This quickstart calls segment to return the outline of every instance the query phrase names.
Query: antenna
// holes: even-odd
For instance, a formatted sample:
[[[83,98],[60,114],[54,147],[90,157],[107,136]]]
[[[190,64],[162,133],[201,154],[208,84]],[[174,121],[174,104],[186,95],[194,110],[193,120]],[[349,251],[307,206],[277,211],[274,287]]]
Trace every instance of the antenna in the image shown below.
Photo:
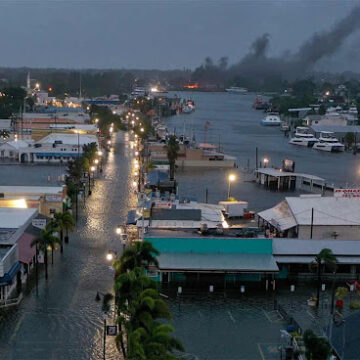
[[[80,75],[79,78],[79,99],[83,98],[82,97],[82,83],[81,70],[79,74]]]

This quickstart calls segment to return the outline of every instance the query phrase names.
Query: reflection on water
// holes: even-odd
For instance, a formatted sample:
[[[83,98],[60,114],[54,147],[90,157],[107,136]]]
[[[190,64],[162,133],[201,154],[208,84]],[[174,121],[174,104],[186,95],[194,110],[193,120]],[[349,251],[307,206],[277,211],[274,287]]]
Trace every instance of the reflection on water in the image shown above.
[[[273,205],[285,196],[297,196],[301,191],[296,193],[290,192],[282,193],[268,191],[252,183],[247,182],[247,178],[242,174],[242,170],[247,168],[254,169],[255,165],[255,148],[259,148],[259,161],[265,157],[269,158],[269,166],[280,166],[283,159],[287,158],[296,161],[296,171],[316,175],[326,179],[327,184],[332,184],[353,186],[359,183],[360,179],[359,171],[360,165],[359,155],[355,156],[351,153],[329,153],[317,151],[310,148],[292,146],[288,144],[289,139],[276,127],[264,127],[259,124],[264,112],[251,109],[255,94],[242,95],[223,93],[182,92],[177,94],[183,97],[192,98],[196,104],[196,111],[188,116],[184,114],[165,119],[169,132],[174,130],[179,134],[183,132],[185,121],[187,134],[193,134],[198,142],[202,142],[204,138],[204,126],[208,120],[210,124],[207,133],[207,141],[219,146],[230,155],[236,156],[239,169],[237,170],[238,180],[232,184],[232,195],[241,200],[249,201],[249,208],[257,210],[263,209]],[[205,188],[209,188],[209,202],[216,202],[225,198],[227,194],[227,174],[229,170],[193,170],[178,173],[180,194],[199,198],[202,202],[205,198]]]
[[[108,155],[108,160],[103,169],[103,174],[99,176],[90,198],[86,199],[85,212],[84,216],[80,216],[77,228],[70,238],[70,243],[65,246],[63,257],[56,253],[54,266],[49,265],[49,280],[47,284],[42,276],[39,282],[38,296],[34,287],[31,294],[24,299],[18,310],[7,315],[0,325],[0,359],[28,360],[57,359],[77,360],[82,359],[102,359],[103,340],[103,321],[100,309],[102,305],[94,301],[97,290],[104,293],[112,290],[113,274],[105,260],[105,255],[110,248],[121,252],[121,246],[114,230],[118,223],[125,221],[129,204],[133,204],[136,200],[133,194],[128,191],[130,185],[129,168],[132,154],[130,149],[125,148],[123,134],[119,134],[113,149]],[[118,354],[112,343],[108,341],[107,359],[119,359]],[[62,170],[56,167],[43,167],[44,172]],[[29,167],[21,171],[34,170],[41,174],[41,168]],[[0,177],[2,182],[7,181]],[[10,175],[17,171],[13,170]]]

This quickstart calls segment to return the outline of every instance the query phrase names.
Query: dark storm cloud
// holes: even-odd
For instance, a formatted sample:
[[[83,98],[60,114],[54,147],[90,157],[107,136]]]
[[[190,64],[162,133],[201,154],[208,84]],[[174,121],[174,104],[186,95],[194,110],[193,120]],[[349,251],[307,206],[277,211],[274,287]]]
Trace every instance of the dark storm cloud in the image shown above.
[[[165,0],[134,1],[106,0],[63,0],[59,1],[41,0],[11,1],[1,0],[0,5],[0,66],[77,67],[116,68],[158,68],[163,69],[188,67],[195,68],[207,55],[216,58],[227,55],[232,63],[245,56],[253,40],[265,33],[271,34],[261,40],[252,51],[275,58],[274,54],[281,54],[288,48],[293,54],[303,41],[314,33],[324,31],[341,18],[353,7],[356,1],[331,0],[319,1],[294,0],[290,1],[270,0],[263,1],[257,0],[248,1],[238,0],[203,0],[199,1]],[[267,41],[271,39],[271,48]]]

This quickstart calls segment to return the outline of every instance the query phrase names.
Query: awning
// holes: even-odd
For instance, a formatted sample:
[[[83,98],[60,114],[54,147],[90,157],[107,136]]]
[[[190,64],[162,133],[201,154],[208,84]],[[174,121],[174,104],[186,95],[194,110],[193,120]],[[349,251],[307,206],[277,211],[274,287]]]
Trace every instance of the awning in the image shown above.
[[[179,271],[210,272],[278,272],[279,269],[274,258],[271,254],[242,254],[232,253],[228,254],[220,253],[193,253],[189,252],[179,253],[170,252],[168,253],[161,253],[158,257],[160,271]]]
[[[16,262],[11,268],[4,276],[0,278],[0,286],[11,284],[13,279],[17,273],[20,268],[20,263],[18,262]]]

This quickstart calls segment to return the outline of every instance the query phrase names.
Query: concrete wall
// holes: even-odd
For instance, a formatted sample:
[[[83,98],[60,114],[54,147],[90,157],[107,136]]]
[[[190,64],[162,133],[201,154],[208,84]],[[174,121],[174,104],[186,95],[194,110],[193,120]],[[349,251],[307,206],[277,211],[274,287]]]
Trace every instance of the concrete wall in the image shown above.
[[[335,232],[338,234],[337,239],[348,240],[360,240],[360,226],[356,225],[342,226],[318,226],[314,225],[313,228],[313,239],[329,239],[334,238],[333,233]],[[310,226],[299,226],[298,238],[303,239],[309,239],[311,231]]]

